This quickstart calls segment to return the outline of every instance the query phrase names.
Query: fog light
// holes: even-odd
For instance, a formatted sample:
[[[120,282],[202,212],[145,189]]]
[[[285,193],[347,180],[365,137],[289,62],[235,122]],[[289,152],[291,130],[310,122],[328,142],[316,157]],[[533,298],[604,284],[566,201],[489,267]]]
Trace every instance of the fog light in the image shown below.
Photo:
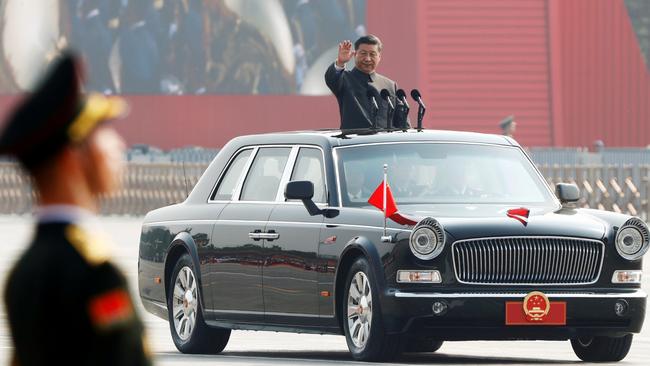
[[[619,284],[640,284],[642,277],[642,270],[618,270],[614,272],[612,279],[612,283]]]
[[[417,271],[399,270],[397,274],[397,283],[441,283],[441,277],[439,271],[435,270],[425,271]]]
[[[448,306],[445,302],[439,301],[437,301],[433,303],[432,308],[434,315],[439,316],[443,315],[447,312]]]
[[[619,299],[615,304],[614,310],[615,310],[616,315],[620,317],[624,316],[627,312],[629,308],[627,301],[623,299]]]

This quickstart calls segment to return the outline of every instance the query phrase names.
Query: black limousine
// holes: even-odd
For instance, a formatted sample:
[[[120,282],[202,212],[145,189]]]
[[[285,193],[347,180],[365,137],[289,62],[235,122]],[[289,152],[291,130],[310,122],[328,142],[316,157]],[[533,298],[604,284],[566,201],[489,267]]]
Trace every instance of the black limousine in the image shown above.
[[[618,361],[625,357],[644,320],[647,294],[641,289],[642,258],[650,243],[648,228],[642,220],[623,214],[575,207],[580,195],[576,185],[560,184],[552,190],[523,149],[513,140],[505,136],[447,131],[346,132],[331,130],[264,134],[234,138],[220,151],[184,202],[149,212],[144,220],[139,249],[139,292],[146,310],[168,321],[175,346],[183,353],[220,353],[227,344],[232,329],[344,334],[351,353],[356,360],[388,360],[403,352],[434,352],[447,340],[570,340],[577,357],[587,361]],[[379,192],[383,205],[369,204]]]

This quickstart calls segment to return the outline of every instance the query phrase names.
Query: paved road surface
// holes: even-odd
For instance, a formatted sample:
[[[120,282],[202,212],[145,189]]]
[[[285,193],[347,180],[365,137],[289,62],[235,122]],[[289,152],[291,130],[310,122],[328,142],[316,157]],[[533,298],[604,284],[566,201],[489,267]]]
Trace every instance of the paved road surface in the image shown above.
[[[205,365],[210,364],[253,365],[354,364],[364,364],[353,362],[348,353],[344,338],[339,336],[300,335],[284,333],[235,331],[222,355],[211,356],[179,354],[173,345],[167,323],[149,314],[140,305],[140,312],[145,322],[149,341],[154,352],[157,365]],[[435,364],[528,365],[550,364],[555,365],[566,365],[578,362],[568,342],[522,342],[448,342],[435,354],[407,355],[398,360],[403,363],[416,364]],[[116,245],[113,254],[116,261],[129,278],[134,297],[138,299],[136,285],[138,244],[141,219],[133,218],[107,218],[102,220],[109,234],[113,236]],[[31,222],[29,218],[0,216],[0,284],[4,284],[7,272],[25,246],[31,234]],[[635,337],[634,343],[624,365],[646,365],[650,357],[650,328],[647,324],[643,332]],[[0,309],[0,365],[6,364],[11,350],[11,340],[6,324],[6,316],[3,305]],[[645,261],[644,290],[650,293],[650,261]]]

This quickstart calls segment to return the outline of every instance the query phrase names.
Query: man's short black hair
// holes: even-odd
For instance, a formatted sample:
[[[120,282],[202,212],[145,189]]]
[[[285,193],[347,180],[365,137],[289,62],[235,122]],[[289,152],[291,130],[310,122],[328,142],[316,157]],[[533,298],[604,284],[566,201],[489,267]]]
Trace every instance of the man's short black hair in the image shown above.
[[[383,45],[381,41],[377,36],[370,34],[369,35],[363,36],[358,39],[354,44],[355,48],[355,52],[359,48],[361,44],[377,45],[378,47],[379,52],[381,52],[383,47]]]

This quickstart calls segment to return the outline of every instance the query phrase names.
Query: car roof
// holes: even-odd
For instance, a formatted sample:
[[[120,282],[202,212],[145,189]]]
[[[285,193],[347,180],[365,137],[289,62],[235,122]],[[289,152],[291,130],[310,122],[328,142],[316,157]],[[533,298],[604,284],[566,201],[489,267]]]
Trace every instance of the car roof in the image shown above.
[[[421,141],[442,142],[474,143],[491,144],[510,146],[520,146],[512,139],[502,135],[444,130],[421,130],[411,129],[403,131],[367,130],[344,131],[336,129],[325,129],[321,130],[313,130],[282,132],[277,132],[243,136],[237,138],[241,144],[278,144],[282,143],[291,144],[312,144],[332,147],[371,144],[376,143],[405,142]]]

